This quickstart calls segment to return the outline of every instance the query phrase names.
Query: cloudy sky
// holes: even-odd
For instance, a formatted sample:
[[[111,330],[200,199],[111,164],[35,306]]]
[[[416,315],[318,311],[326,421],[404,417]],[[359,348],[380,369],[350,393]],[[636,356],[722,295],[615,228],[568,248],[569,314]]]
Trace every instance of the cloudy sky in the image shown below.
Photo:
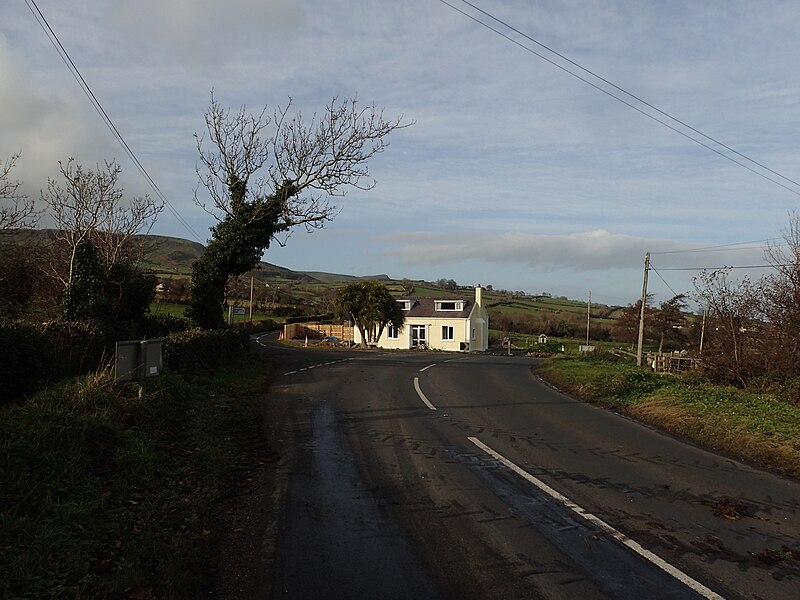
[[[336,202],[342,211],[324,231],[295,233],[284,247],[271,247],[264,260],[294,269],[432,279],[584,298],[591,289],[593,301],[625,305],[640,296],[644,252],[654,253],[650,287],[660,300],[692,289],[693,267],[762,265],[762,243],[780,237],[800,197],[800,119],[800,4],[794,2],[714,1],[472,0],[404,0],[170,0],[35,0],[39,8],[121,134],[189,228],[165,210],[153,233],[206,241],[212,218],[193,204],[197,158],[193,134],[202,133],[211,90],[223,106],[257,109],[284,104],[289,97],[307,114],[323,107],[333,97],[354,97],[416,123],[392,135],[388,149],[369,164],[377,186],[369,192],[353,190]],[[34,198],[68,156],[89,166],[115,157],[123,167],[125,190],[133,196],[153,192],[98,116],[32,14],[32,0],[6,0],[0,21],[0,159],[22,152],[15,174]]]

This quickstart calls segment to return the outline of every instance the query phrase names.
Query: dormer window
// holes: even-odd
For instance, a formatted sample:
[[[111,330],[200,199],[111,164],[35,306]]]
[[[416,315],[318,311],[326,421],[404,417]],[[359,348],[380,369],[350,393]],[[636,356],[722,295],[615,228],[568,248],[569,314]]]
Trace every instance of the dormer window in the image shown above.
[[[411,308],[411,300],[397,300],[399,306],[401,310],[406,311],[410,310]]]
[[[435,311],[460,311],[464,309],[464,300],[458,300],[452,301],[437,300],[435,303]]]

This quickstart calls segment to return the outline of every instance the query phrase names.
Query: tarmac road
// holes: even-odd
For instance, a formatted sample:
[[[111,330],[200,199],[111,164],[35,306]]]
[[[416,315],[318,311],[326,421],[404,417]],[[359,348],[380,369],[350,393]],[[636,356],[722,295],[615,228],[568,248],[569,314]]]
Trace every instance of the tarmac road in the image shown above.
[[[761,598],[775,600],[800,597],[800,485],[670,437],[615,414],[572,399],[538,381],[531,372],[536,359],[424,352],[392,353],[288,348],[263,340],[264,350],[281,362],[281,374],[271,388],[267,433],[272,448],[281,454],[269,481],[271,492],[252,506],[271,522],[253,529],[247,552],[264,555],[249,561],[260,573],[240,579],[235,597],[282,598],[618,598]]]

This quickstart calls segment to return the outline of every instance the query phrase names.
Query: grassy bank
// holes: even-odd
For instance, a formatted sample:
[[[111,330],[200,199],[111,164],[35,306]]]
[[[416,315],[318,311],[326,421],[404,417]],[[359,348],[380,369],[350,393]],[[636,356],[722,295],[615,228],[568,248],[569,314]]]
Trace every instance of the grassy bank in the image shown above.
[[[269,366],[254,356],[236,366],[191,380],[169,373],[151,381],[145,401],[138,400],[135,386],[116,386],[109,373],[95,374],[52,387],[21,404],[0,408],[0,598],[82,597],[95,598],[115,597],[158,598],[199,597],[208,583],[208,564],[216,530],[212,521],[214,503],[229,494],[247,454],[246,442],[256,433],[257,424],[251,404],[242,399],[264,389]]]
[[[557,357],[540,365],[537,374],[558,388],[581,399],[611,407],[644,422],[753,463],[757,463],[784,474],[800,478],[800,406],[770,394],[763,394],[664,375],[655,374],[612,356],[600,354],[588,357]]]

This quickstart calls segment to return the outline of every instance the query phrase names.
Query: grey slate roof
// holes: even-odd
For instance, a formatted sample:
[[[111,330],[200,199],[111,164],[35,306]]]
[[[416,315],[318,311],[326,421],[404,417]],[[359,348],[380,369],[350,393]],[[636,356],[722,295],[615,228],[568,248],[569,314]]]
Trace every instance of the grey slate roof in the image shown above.
[[[411,300],[411,310],[404,310],[403,313],[406,317],[433,317],[442,318],[465,319],[469,317],[473,307],[474,301],[460,298],[435,298],[414,297],[410,298],[399,298],[396,300]],[[463,301],[464,305],[464,309],[460,311],[439,311],[435,310],[435,301],[451,302],[452,301]]]

